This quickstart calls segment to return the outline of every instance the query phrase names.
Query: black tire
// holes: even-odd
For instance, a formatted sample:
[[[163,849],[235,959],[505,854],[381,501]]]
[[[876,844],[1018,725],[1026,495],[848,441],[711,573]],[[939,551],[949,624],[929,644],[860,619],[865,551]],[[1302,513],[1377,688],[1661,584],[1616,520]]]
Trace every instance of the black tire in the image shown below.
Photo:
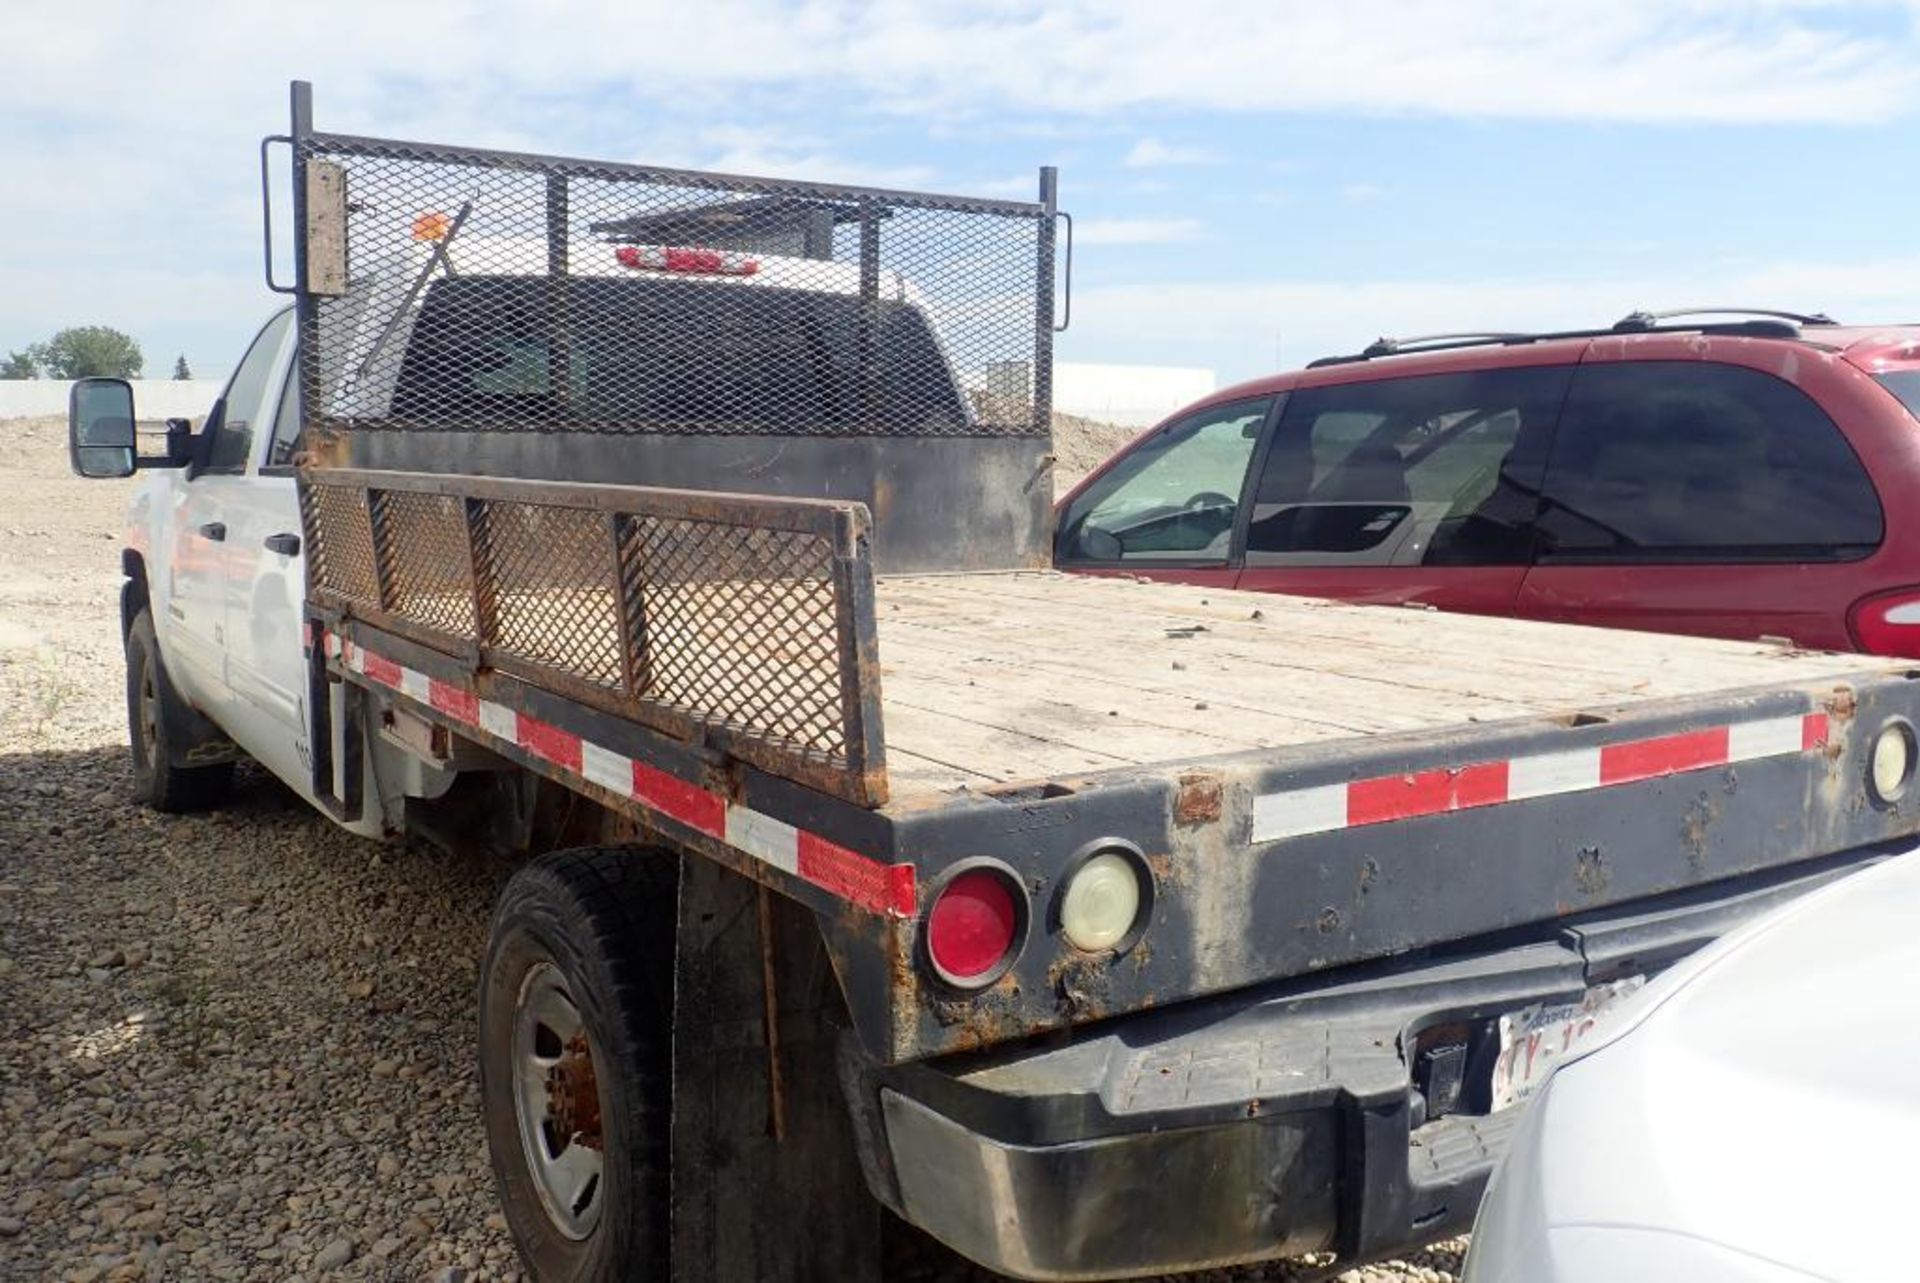
[[[154,810],[173,814],[201,810],[217,805],[229,793],[235,765],[231,760],[202,766],[183,767],[172,764],[176,746],[171,743],[171,727],[178,724],[181,705],[166,676],[149,611],[143,607],[135,617],[125,640],[128,715],[134,785],[137,799]]]
[[[480,992],[480,1080],[485,1123],[500,1202],[518,1250],[533,1276],[545,1283],[669,1279],[673,988],[678,863],[669,853],[633,848],[584,848],[545,855],[520,869],[509,881],[497,906]],[[583,1025],[598,1124],[556,1141],[557,1133],[584,1119],[573,1106],[557,1109],[549,1092],[538,1107],[523,1109],[515,1071],[522,1064],[522,1084],[536,1062],[520,1049],[540,1049],[541,1020],[530,1014],[553,989],[555,975]],[[592,1223],[568,1225],[549,1206],[555,1184],[536,1170],[536,1145],[550,1164],[579,1144],[597,1153],[600,1167],[584,1200],[574,1200],[573,1214]],[[523,1113],[549,1111],[530,1139],[523,1139]]]

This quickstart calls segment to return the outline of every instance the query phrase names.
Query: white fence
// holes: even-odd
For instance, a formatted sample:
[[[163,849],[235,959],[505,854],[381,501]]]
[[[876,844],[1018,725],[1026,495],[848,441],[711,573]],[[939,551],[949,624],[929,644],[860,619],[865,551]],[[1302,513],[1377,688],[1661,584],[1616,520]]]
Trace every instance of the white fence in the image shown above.
[[[132,381],[136,413],[142,421],[157,421],[175,417],[198,418],[206,414],[223,388],[223,380],[198,379],[184,380],[145,379]],[[61,380],[37,379],[33,380],[0,380],[0,418],[39,416],[65,416],[71,382]]]

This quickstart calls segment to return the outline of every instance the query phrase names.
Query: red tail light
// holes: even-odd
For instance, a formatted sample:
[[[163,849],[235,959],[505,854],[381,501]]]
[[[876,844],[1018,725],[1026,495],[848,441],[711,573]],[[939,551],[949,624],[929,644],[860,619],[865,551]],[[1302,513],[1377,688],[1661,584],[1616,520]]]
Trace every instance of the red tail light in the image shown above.
[[[1849,631],[1856,645],[1865,652],[1880,655],[1920,658],[1920,587],[1909,587],[1866,598],[1855,604],[1849,614]]]
[[[651,270],[693,274],[710,274],[744,276],[755,274],[759,268],[758,260],[746,255],[701,248],[642,246],[620,246],[615,249],[615,260],[624,267],[640,270]]]
[[[979,867],[958,874],[941,890],[928,913],[926,928],[928,951],[935,970],[947,981],[966,986],[985,984],[1002,973],[1012,960],[1022,933],[1024,896],[1015,881],[999,868]]]

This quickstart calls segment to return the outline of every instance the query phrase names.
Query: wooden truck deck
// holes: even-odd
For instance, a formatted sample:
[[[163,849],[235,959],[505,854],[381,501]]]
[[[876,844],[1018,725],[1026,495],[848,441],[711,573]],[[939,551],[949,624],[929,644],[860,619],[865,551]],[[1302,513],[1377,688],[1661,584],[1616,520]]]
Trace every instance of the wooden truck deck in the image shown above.
[[[894,796],[1084,773],[1234,752],[1545,716],[1744,688],[1882,673],[1904,665],[1872,657],[1389,607],[1365,607],[1270,594],[1048,573],[881,577],[876,582],[883,722]]]

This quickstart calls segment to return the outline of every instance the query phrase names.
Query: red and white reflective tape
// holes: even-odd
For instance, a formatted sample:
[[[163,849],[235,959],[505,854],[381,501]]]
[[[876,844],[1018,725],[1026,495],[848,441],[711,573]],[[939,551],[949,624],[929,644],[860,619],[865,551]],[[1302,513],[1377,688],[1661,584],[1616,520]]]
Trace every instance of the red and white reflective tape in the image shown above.
[[[460,686],[431,677],[329,632],[325,637],[326,652],[350,670],[436,710],[443,715],[540,758],[563,771],[641,805],[872,912],[910,918],[917,910],[916,868],[910,864],[887,864],[836,844],[823,837],[737,803],[640,760],[620,754],[532,716],[482,698]]]
[[[1486,762],[1257,795],[1254,800],[1251,841],[1257,843],[1643,781],[1677,773],[1811,751],[1825,746],[1829,728],[1825,712],[1754,720],[1620,744],[1548,752]]]

